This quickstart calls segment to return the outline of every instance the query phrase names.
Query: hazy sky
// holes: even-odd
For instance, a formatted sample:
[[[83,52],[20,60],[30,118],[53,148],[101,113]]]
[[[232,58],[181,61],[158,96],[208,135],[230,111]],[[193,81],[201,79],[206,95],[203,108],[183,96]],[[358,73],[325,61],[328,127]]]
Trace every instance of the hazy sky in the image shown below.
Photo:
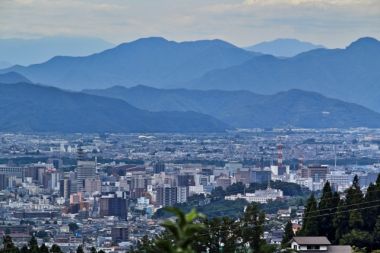
[[[361,36],[372,36],[380,39],[380,0],[101,0],[0,0],[0,37],[23,37],[28,38],[55,35],[75,35],[99,37],[114,43],[130,41],[140,37],[155,36],[161,36],[177,41],[216,38],[224,39],[241,46],[245,46],[266,40],[278,38],[296,38],[317,43],[323,44],[329,47],[342,47]]]

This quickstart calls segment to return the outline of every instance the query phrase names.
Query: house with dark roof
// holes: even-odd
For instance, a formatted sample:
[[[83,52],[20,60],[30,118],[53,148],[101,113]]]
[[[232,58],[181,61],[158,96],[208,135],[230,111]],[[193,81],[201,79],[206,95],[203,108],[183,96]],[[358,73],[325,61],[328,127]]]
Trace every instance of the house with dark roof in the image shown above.
[[[331,245],[331,242],[326,238],[328,237],[320,236],[296,236],[290,241],[291,249],[292,249],[298,252],[311,253],[351,253],[352,251],[351,246],[347,245]]]

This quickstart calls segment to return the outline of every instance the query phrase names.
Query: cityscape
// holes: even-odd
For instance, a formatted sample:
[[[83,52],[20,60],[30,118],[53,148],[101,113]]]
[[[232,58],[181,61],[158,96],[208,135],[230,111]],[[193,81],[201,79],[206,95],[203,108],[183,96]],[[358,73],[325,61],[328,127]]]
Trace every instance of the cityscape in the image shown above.
[[[161,232],[160,222],[167,217],[162,208],[170,206],[192,207],[197,206],[211,217],[227,215],[233,217],[243,212],[248,203],[258,203],[266,211],[263,238],[270,244],[281,245],[286,224],[290,219],[294,233],[301,229],[305,212],[305,204],[311,192],[320,195],[327,181],[336,192],[343,192],[351,187],[354,177],[358,176],[361,189],[365,190],[371,184],[376,183],[380,168],[380,129],[279,129],[266,130],[260,129],[232,131],[220,134],[56,134],[1,134],[1,161],[0,172],[2,233],[11,236],[15,245],[22,247],[34,235],[39,243],[47,246],[58,245],[64,252],[75,251],[80,245],[89,250],[94,247],[105,252],[126,251],[136,246],[144,236],[153,237]]]

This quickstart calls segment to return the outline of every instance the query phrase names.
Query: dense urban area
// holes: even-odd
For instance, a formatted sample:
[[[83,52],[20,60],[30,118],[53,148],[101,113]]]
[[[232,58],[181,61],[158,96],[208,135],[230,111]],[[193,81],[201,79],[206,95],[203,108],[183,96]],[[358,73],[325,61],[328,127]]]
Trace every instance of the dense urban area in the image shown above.
[[[244,129],[218,134],[55,134],[29,134],[1,133],[0,138],[0,232],[16,246],[21,248],[30,241],[49,248],[58,246],[62,252],[88,251],[121,252],[138,250],[142,241],[148,241],[163,233],[162,221],[173,216],[165,207],[173,206],[187,213],[193,208],[210,219],[220,217],[235,219],[244,214],[244,210],[257,209],[266,216],[262,223],[262,238],[268,247],[280,249],[289,235],[298,233],[317,236],[321,228],[314,231],[310,223],[314,211],[323,216],[322,200],[328,191],[342,196],[330,195],[336,198],[336,210],[340,198],[352,191],[364,195],[376,181],[380,168],[380,130],[362,128],[345,130],[335,129],[316,130],[310,129]],[[326,234],[329,243],[342,244],[335,232],[331,236]],[[342,205],[343,209],[362,208],[353,202]],[[347,244],[362,247],[370,244],[359,245],[342,236]],[[374,215],[371,229],[379,225]],[[322,197],[318,208],[316,200]],[[370,202],[364,199],[363,205]],[[323,222],[333,223],[332,219]]]

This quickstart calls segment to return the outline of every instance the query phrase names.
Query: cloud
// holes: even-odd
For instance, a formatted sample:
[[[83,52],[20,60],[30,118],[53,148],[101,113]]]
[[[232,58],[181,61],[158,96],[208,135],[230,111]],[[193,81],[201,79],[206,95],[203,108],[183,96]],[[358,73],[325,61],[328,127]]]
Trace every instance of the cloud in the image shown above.
[[[0,33],[2,37],[31,37],[53,35],[75,35],[100,37],[115,42],[127,41],[146,36],[162,36],[177,40],[191,40],[217,37],[231,41],[239,45],[246,45],[257,42],[282,37],[294,37],[332,46],[343,46],[360,36],[368,35],[380,38],[380,1],[376,0],[217,0],[193,0],[189,1],[161,0],[15,0],[0,0]]]

